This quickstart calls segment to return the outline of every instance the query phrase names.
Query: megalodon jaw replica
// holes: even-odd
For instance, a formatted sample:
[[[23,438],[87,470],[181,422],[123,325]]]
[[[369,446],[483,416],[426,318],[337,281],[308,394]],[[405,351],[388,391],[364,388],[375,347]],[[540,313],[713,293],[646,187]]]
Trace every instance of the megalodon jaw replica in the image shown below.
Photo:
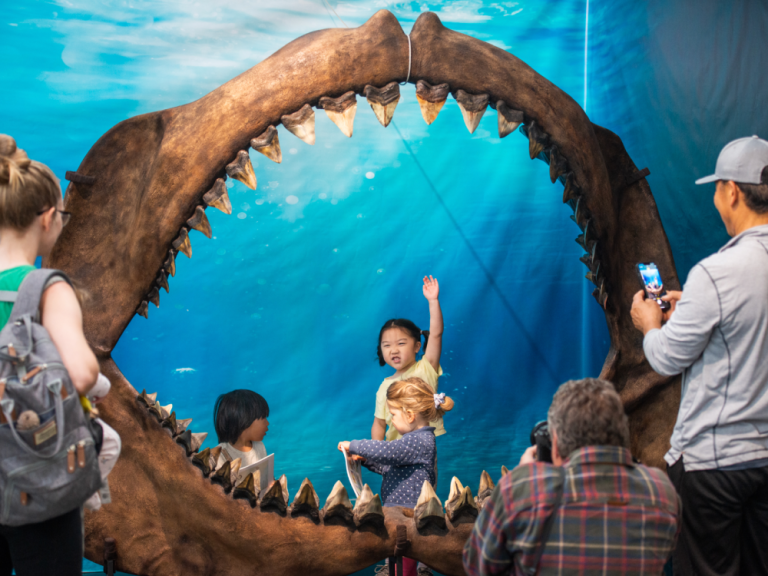
[[[458,101],[467,127],[472,133],[489,105],[497,111],[500,138],[520,127],[529,140],[530,156],[549,162],[551,180],[563,183],[563,201],[573,210],[588,279],[594,283],[596,304],[604,308],[612,344],[601,375],[616,384],[630,417],[633,454],[645,463],[662,466],[679,401],[679,379],[657,376],[643,358],[641,334],[633,328],[628,309],[638,286],[634,265],[642,261],[656,261],[668,289],[679,289],[673,258],[649,186],[614,133],[592,124],[575,101],[510,53],[444,27],[434,13],[421,14],[410,35],[411,66],[409,74],[409,40],[392,14],[382,9],[360,28],[320,30],[295,40],[259,64],[195,102],[180,107],[134,117],[115,126],[94,145],[71,178],[65,202],[73,217],[45,265],[63,269],[90,293],[83,312],[87,336],[114,388],[100,412],[123,438],[123,453],[110,478],[113,503],[86,515],[86,557],[99,561],[105,536],[117,539],[118,569],[139,574],[348,574],[393,554],[396,548],[446,574],[462,574],[461,553],[480,505],[494,486],[489,474],[483,473],[477,494],[454,478],[445,506],[427,485],[415,510],[382,507],[377,495],[366,492],[353,509],[342,485],[337,484],[324,506],[307,480],[291,496],[283,479],[261,492],[256,478],[236,479],[238,463],[216,466],[214,453],[198,450],[203,439],[152,394],[139,393],[127,382],[109,355],[134,314],[148,315],[148,303],[159,305],[160,289],[168,290],[178,252],[192,257],[190,230],[212,235],[204,210],[210,207],[232,213],[224,181],[230,176],[255,189],[257,181],[247,153],[249,146],[280,163],[279,124],[310,145],[314,143],[314,108],[323,109],[344,133],[351,137],[358,97],[366,98],[384,127],[391,121],[400,95],[398,82],[413,82],[424,119],[431,124],[450,94]]]

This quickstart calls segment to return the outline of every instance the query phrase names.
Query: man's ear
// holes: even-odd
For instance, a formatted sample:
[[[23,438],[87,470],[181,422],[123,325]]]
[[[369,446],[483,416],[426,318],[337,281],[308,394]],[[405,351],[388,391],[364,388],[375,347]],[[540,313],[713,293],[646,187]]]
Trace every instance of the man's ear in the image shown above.
[[[734,181],[726,181],[726,187],[728,202],[729,206],[733,208],[739,203],[743,203],[743,192]]]

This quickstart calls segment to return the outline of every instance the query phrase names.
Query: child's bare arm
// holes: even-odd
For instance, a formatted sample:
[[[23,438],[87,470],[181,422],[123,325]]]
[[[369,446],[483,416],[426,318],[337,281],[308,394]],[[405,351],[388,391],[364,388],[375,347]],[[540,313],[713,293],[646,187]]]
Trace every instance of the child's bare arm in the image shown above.
[[[438,281],[431,276],[425,276],[423,280],[424,284],[423,289],[423,293],[429,304],[430,318],[430,332],[424,356],[437,372],[439,368],[442,347],[442,337],[444,325],[442,313],[438,299],[439,295],[439,286]]]
[[[384,440],[386,431],[386,421],[380,418],[375,417],[371,430],[371,438],[374,440]]]

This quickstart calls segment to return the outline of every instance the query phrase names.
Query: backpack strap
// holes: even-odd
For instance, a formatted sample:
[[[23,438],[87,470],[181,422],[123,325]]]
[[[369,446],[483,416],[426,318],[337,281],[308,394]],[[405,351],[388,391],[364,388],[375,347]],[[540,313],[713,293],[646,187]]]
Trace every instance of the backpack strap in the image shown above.
[[[27,315],[34,319],[39,318],[39,308],[42,295],[49,281],[53,278],[58,276],[71,285],[71,282],[64,272],[53,269],[37,269],[30,272],[24,279],[21,284],[17,293],[14,305],[8,323],[12,323],[17,321]]]
[[[0,290],[0,302],[7,302],[14,303],[17,298],[17,291],[12,291]]]

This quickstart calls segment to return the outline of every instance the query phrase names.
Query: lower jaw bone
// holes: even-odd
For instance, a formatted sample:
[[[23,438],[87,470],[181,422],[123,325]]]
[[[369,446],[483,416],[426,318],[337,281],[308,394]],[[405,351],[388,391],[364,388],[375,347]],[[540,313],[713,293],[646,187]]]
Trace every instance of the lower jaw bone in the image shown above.
[[[321,97],[317,106],[323,108],[328,116],[347,137],[351,137],[353,133],[354,118],[356,113],[357,106],[355,92],[351,90],[338,98]]]
[[[449,90],[449,85],[445,83],[433,86],[423,80],[418,80],[416,90],[416,95],[423,118],[428,125],[433,123],[446,101]]]
[[[309,104],[305,104],[300,110],[292,114],[281,116],[281,122],[284,127],[300,139],[308,144],[315,145],[315,112]]]

